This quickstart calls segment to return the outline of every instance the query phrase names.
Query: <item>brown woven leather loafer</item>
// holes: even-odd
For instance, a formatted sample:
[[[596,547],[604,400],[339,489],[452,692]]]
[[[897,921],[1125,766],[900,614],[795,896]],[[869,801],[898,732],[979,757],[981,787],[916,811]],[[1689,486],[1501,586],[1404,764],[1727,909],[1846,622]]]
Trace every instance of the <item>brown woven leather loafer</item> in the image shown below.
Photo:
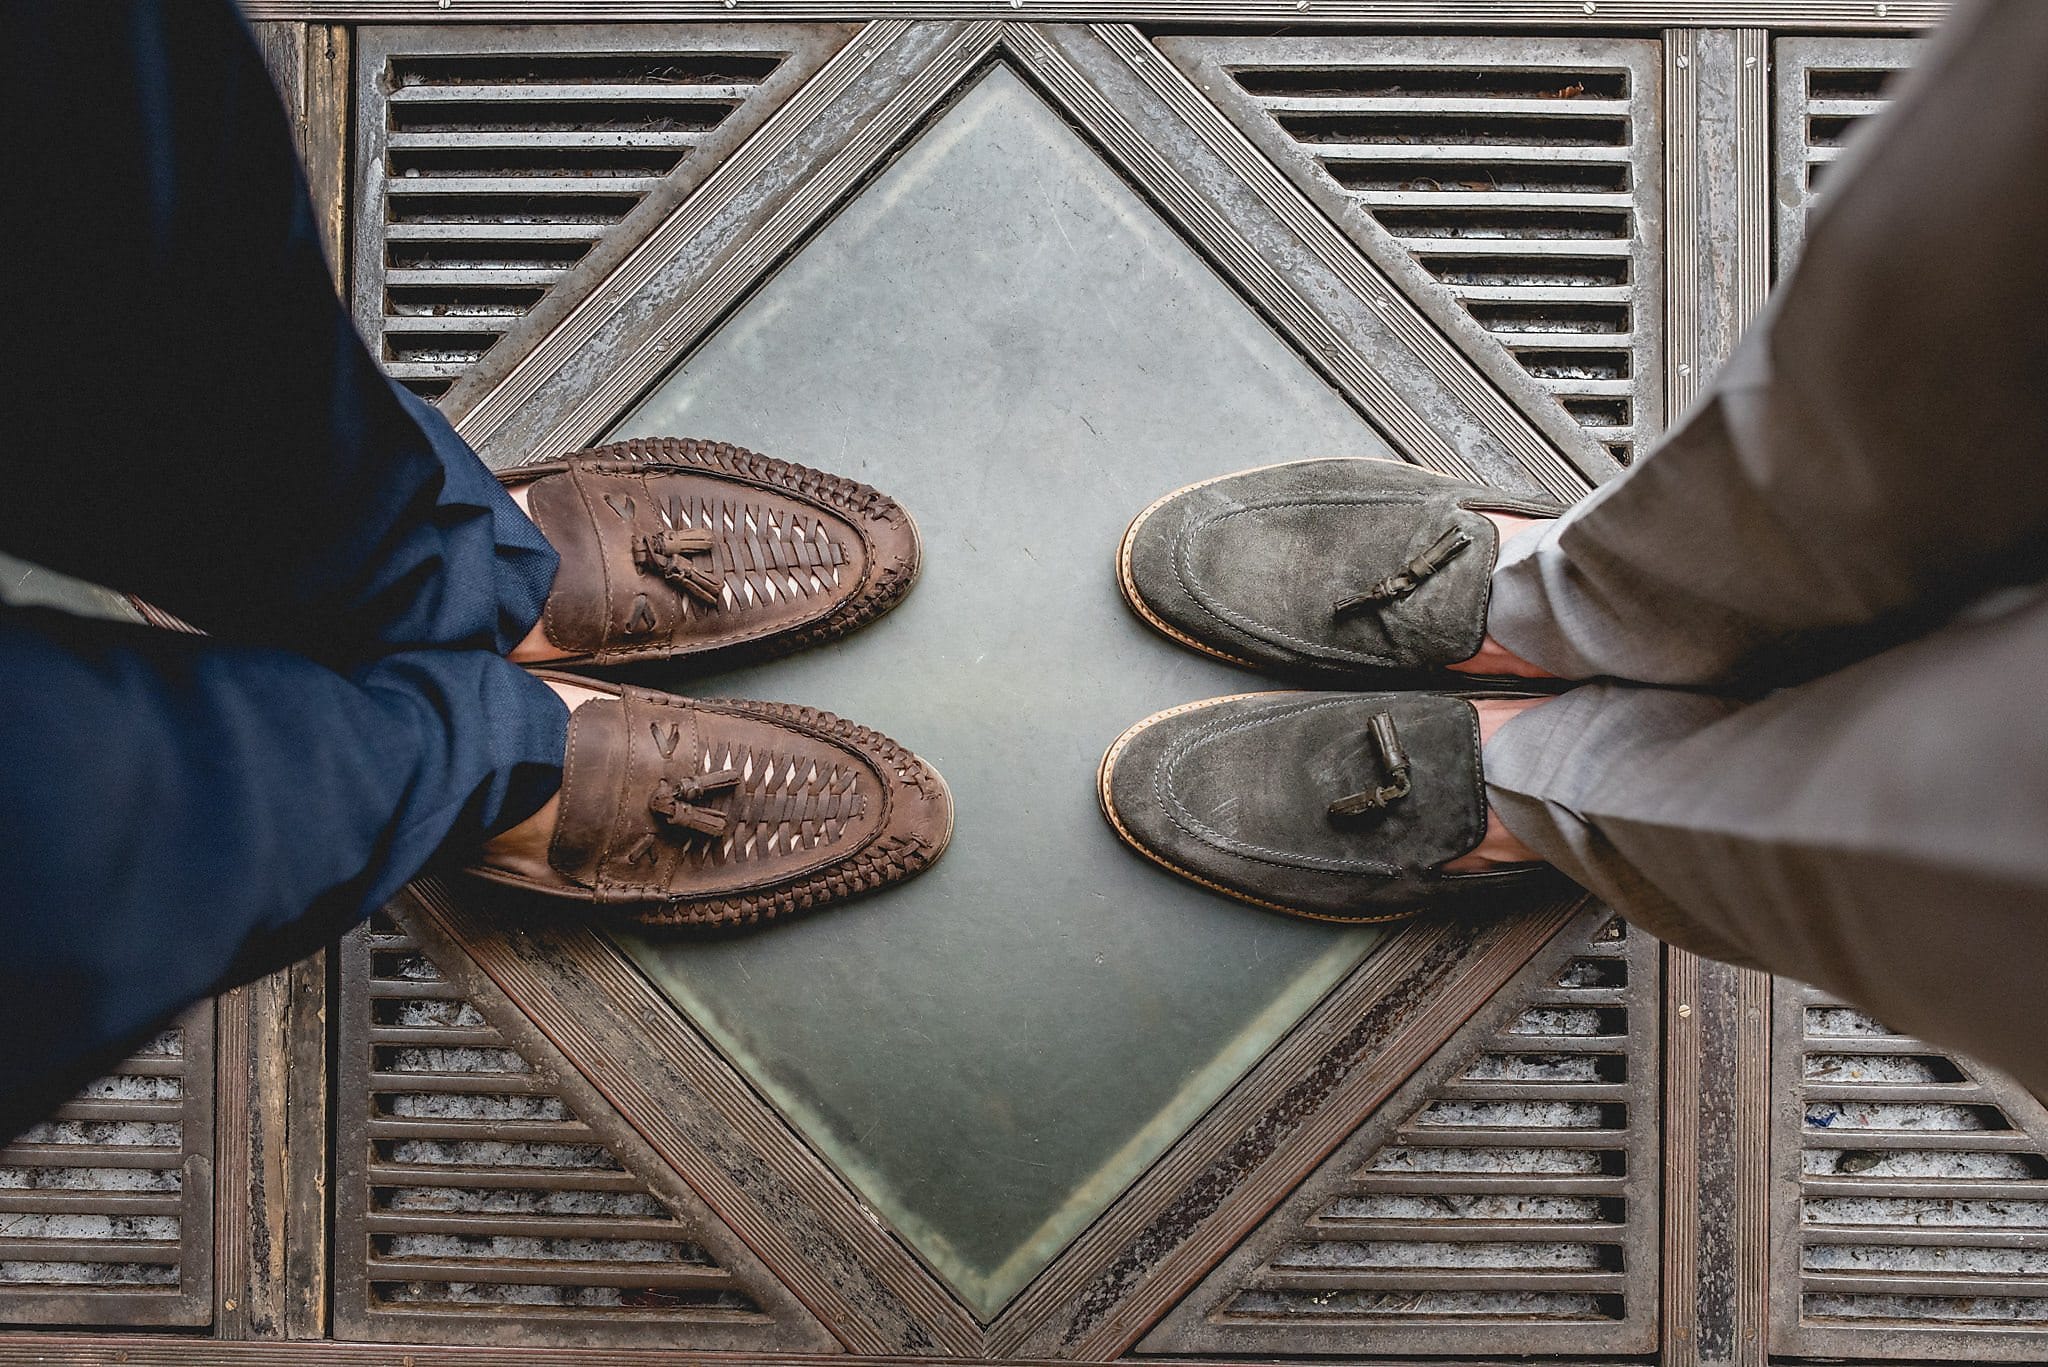
[[[534,891],[623,909],[640,923],[665,926],[736,926],[765,922],[906,880],[937,862],[951,837],[952,805],[948,787],[932,767],[890,738],[813,708],[735,699],[694,699],[538,670],[548,678],[610,695],[574,708],[558,813],[545,864],[490,852],[470,873]]]
[[[618,443],[499,473],[507,486],[529,485],[528,513],[562,560],[541,621],[546,640],[569,655],[551,663],[600,665],[678,656],[702,657],[722,664],[784,653],[831,639],[865,624],[901,601],[917,575],[920,557],[919,531],[903,507],[869,486],[722,443],[657,437]]]

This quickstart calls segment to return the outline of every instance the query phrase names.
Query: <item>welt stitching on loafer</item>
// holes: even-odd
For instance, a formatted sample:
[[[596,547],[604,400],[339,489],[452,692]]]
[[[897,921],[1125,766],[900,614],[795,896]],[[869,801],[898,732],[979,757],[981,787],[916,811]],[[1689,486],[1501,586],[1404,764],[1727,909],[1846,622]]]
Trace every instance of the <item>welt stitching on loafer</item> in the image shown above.
[[[1160,497],[1134,518],[1118,546],[1118,579],[1126,598],[1149,624],[1183,643],[1252,668],[1381,680],[1429,674],[1469,657],[1483,643],[1491,574],[1498,561],[1501,539],[1487,512],[1554,517],[1556,506],[1397,462],[1358,458],[1285,462],[1201,481]],[[1455,687],[1515,682],[1459,675]],[[1349,598],[1355,611],[1335,610]]]
[[[1441,865],[1473,850],[1484,836],[1487,812],[1475,692],[1452,693],[1246,694],[1168,709],[1129,728],[1105,753],[1097,784],[1104,811],[1123,841],[1179,876],[1260,906],[1316,919],[1359,924],[1401,919],[1441,900],[1461,901],[1543,877],[1543,866],[1445,874]],[[1397,789],[1359,816],[1332,812],[1348,796]],[[1411,782],[1403,786],[1389,773],[1405,760]]]
[[[923,760],[882,734],[809,707],[729,699],[692,699],[545,671],[537,673],[606,695],[574,709],[557,817],[544,861],[487,852],[472,874],[537,892],[612,907],[645,925],[733,926],[773,919],[909,878],[938,860],[950,839],[953,806],[943,780]]]

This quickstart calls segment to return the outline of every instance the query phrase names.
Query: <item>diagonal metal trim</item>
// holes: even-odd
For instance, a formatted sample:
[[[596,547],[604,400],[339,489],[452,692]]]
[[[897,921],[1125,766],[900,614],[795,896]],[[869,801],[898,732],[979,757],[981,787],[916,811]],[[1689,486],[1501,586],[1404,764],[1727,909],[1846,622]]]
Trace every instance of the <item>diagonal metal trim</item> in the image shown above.
[[[1362,254],[1363,267],[1409,302],[1410,318],[1390,318],[1404,338],[1532,470],[1566,455],[1571,467],[1566,478],[1545,487],[1568,502],[1588,481],[1601,482],[1619,472],[1619,465],[1512,356],[1359,201],[1339,187],[1309,148],[1289,136],[1230,73],[1238,67],[1340,69],[1348,65],[1393,66],[1464,64],[1518,72],[1533,63],[1617,65],[1636,76],[1624,109],[1634,140],[1646,144],[1650,154],[1631,157],[1647,183],[1632,187],[1637,295],[1649,294],[1655,261],[1649,246],[1661,233],[1661,186],[1657,183],[1654,50],[1636,40],[1606,39],[1601,53],[1582,53],[1583,40],[1414,38],[1406,35],[1365,38],[1161,37],[1156,47],[1182,74],[1194,100],[1206,100],[1231,123],[1235,138],[1212,130],[1212,141],[1226,156],[1235,153],[1274,208],[1293,219],[1312,220],[1318,210],[1348,238],[1354,253],[1324,253],[1336,268]],[[1636,351],[1645,356],[1662,327],[1654,318],[1638,327]],[[1631,425],[1654,429],[1660,416],[1655,400]],[[1327,235],[1327,226],[1303,222],[1305,239]],[[1448,42],[1456,48],[1454,56],[1418,50],[1418,43],[1440,48]],[[1295,188],[1290,195],[1274,187],[1276,168]],[[1648,393],[1651,380],[1642,374],[1630,388]],[[1473,382],[1473,367],[1485,376],[1486,386]],[[1420,155],[1431,150],[1425,145],[1406,149]],[[1506,44],[1500,52],[1476,44]]]
[[[429,879],[411,884],[409,912],[417,925],[459,947],[502,995],[779,1278],[854,1352],[968,1356],[981,1348],[981,1327],[948,1289],[890,1235],[840,1176],[821,1161],[716,1050],[610,942],[586,927],[550,917],[542,922],[516,916],[506,899],[483,911]]]
[[[856,1329],[850,1350],[1105,1360],[1119,1354],[1247,1228],[1567,923],[1577,900],[1484,926],[1418,923],[1373,956],[1043,1275],[986,1334],[946,1288],[876,1224],[866,1206],[610,942],[581,927],[473,911],[424,879],[408,893],[411,922],[454,945],[737,1234],[841,1335]],[[1292,1117],[1291,1128],[1274,1124],[1275,1107]],[[890,1322],[914,1306],[915,1320]]]
[[[774,161],[777,193],[737,207],[752,217],[752,235],[732,235],[726,203],[709,200],[724,168],[629,260],[633,285],[620,284],[626,266],[602,287],[611,298],[584,300],[580,342],[565,341],[566,328],[535,347],[528,366],[555,347],[572,354],[580,344],[628,351],[629,377],[609,354],[581,363],[594,369],[590,390],[534,420],[531,400],[514,408],[503,385],[472,410],[467,422],[480,430],[502,416],[491,437],[497,461],[544,455],[552,444],[573,444],[575,430],[599,428],[653,376],[671,364],[682,341],[706,332],[759,277],[990,58],[1009,59],[1067,112],[1127,176],[1133,178],[1217,259],[1226,250],[1263,268],[1254,297],[1271,315],[1290,308],[1326,347],[1360,358],[1351,338],[1377,333],[1374,375],[1387,366],[1390,333],[1382,315],[1400,298],[1392,289],[1377,289],[1381,310],[1334,281],[1330,262],[1302,247],[1296,227],[1309,224],[1331,256],[1358,275],[1357,254],[1279,175],[1247,151],[1237,167],[1216,156],[1155,93],[1148,95],[1131,58],[1174,83],[1182,79],[1134,33],[984,24],[965,28],[898,28],[888,44],[866,32],[837,61],[861,66],[846,79],[847,100],[818,110],[815,117],[859,132],[836,143],[788,117],[778,135],[786,146],[808,139],[809,157]],[[1237,1197],[1193,1218],[1209,1221],[1191,1241],[1173,1220],[1186,1218],[1186,1168],[1206,1145],[1222,1144],[1243,1164],[1243,1125],[1234,1134],[1212,1129],[1173,1153],[1064,1255],[991,1331],[989,1347],[1022,1350],[1044,1317],[1068,1302],[1060,1289],[1095,1284],[1084,1313],[1115,1314],[1115,1319],[1072,1329],[1073,1351],[1099,1355],[1126,1347],[1187,1279],[1200,1275],[1203,1259],[1228,1246],[1252,1205],[1279,1197],[1296,1154],[1260,1166],[1249,1180],[1234,1168],[1228,1183],[1205,1182],[1199,1199]],[[734,1108],[725,1118],[780,1154],[777,1170],[801,1183],[813,1211],[835,1204],[857,1205],[857,1197],[756,1102],[751,1110],[736,1099],[746,1088],[688,1027],[662,1023],[659,1047],[665,1058],[685,1060],[698,1088],[723,1089]],[[1369,1086],[1391,1087],[1401,1075],[1462,1020],[1507,973],[1535,946],[1521,944],[1516,931],[1480,959],[1458,989],[1432,1003],[1413,1034],[1395,1032],[1384,1072]],[[892,1267],[892,1286],[932,1333],[959,1333],[965,1312],[896,1245],[862,1246],[867,1229],[840,1231],[862,1262],[873,1257]],[[1289,267],[1317,272],[1313,293],[1319,301],[1334,292],[1347,299],[1350,311],[1331,318],[1316,312],[1231,224],[1231,213],[1248,205],[1260,216],[1261,231],[1291,242]],[[649,990],[640,976],[593,936],[583,938],[572,953],[555,952],[552,961],[591,976],[622,1001],[639,1001]],[[636,1077],[622,1077],[619,1095],[642,1095],[643,1110],[611,1097],[652,1138],[667,1131],[655,1146],[692,1170],[708,1196],[719,1179],[684,1142]],[[520,953],[484,950],[465,930],[465,941],[496,976],[527,973]],[[1245,185],[1247,163],[1271,191],[1299,207],[1295,224],[1285,221]],[[1540,488],[1526,468],[1495,447],[1489,473]],[[756,1219],[735,1189],[712,1205],[737,1225]],[[1585,479],[1552,455],[1551,476],[1566,495],[1584,490]],[[1167,1280],[1153,1278],[1148,1256],[1164,1246],[1181,1250]],[[558,1011],[549,1033],[559,1047],[579,1027],[581,1016]],[[1316,1122],[1301,1145],[1335,1144],[1344,1131]],[[687,269],[667,274],[655,248],[672,253],[695,250]],[[759,168],[728,178],[727,198],[736,198],[762,177]],[[769,1219],[753,1227],[764,1254],[779,1236]],[[1208,109],[1212,129],[1233,145],[1242,145],[1227,123]],[[800,95],[740,155],[764,145]],[[1246,1095],[1290,1081],[1269,1069]],[[1220,183],[1237,195],[1225,210],[1208,198]],[[1162,140],[1190,150],[1170,159],[1153,144]],[[727,230],[707,246],[690,231]],[[584,1051],[591,1068],[610,1069],[602,1055]],[[1276,1058],[1300,1047],[1299,1035],[1282,1044]],[[640,295],[640,313],[618,322]],[[1399,983],[1383,983],[1374,991],[1405,991]],[[543,374],[531,393],[556,382]],[[1234,1114],[1228,1098],[1216,1114]],[[1135,105],[1146,123],[1127,116]]]
[[[351,1337],[398,1343],[424,1337],[498,1344],[509,1338],[508,1317],[519,1321],[518,1340],[534,1345],[621,1344],[665,1345],[696,1336],[695,1347],[742,1351],[833,1352],[840,1346],[790,1286],[785,1286],[601,1098],[491,982],[470,956],[420,911],[419,894],[408,890],[386,908],[400,936],[360,929],[342,941],[338,1081],[343,1100],[335,1165],[335,1315],[337,1331]],[[742,1314],[714,1311],[692,1318],[688,1307],[470,1307],[467,1315],[442,1307],[377,1302],[370,1293],[376,1270],[369,1240],[377,1233],[433,1233],[434,1214],[380,1206],[374,1189],[403,1185],[402,1168],[416,1181],[431,1181],[437,1165],[391,1158],[380,1167],[370,1151],[375,1131],[374,1097],[412,1085],[425,1094],[465,1081],[560,1100],[574,1119],[555,1127],[605,1151],[631,1190],[644,1191],[668,1207],[666,1220],[594,1215],[584,1236],[566,1231],[560,1214],[513,1222],[527,1238],[673,1239],[681,1233],[715,1260],[712,1270],[689,1264],[666,1270],[714,1275],[759,1307]],[[395,943],[414,945],[441,980],[419,980],[419,994],[468,1004],[490,1024],[464,1029],[457,1049],[511,1050],[532,1071],[517,1073],[378,1072],[373,956]],[[578,1191],[577,1170],[507,1165],[498,1171],[530,1190]],[[415,1123],[473,1140],[509,1137],[517,1122],[442,1117]],[[618,1277],[630,1269],[557,1256],[550,1267],[530,1263],[514,1270],[538,1284],[592,1270]],[[505,1216],[438,1216],[462,1235]],[[391,1258],[389,1276],[415,1270]]]
[[[1375,1109],[1147,1334],[1145,1352],[1277,1355],[1489,1352],[1511,1341],[1519,1352],[1577,1357],[1647,1352],[1655,1347],[1658,1322],[1659,1134],[1662,945],[1594,903],[1551,938],[1384,1103]],[[1597,1270],[1514,1266],[1511,1256],[1492,1265],[1303,1262],[1283,1273],[1274,1267],[1290,1246],[1305,1239],[1324,1247],[1412,1248],[1445,1241],[1470,1254],[1503,1244],[1540,1242],[1598,1263]],[[1560,1307],[1461,1314],[1449,1309],[1403,1314],[1401,1305],[1341,1307],[1334,1303],[1353,1285],[1362,1291],[1571,1293],[1585,1287],[1621,1306],[1576,1316]],[[1502,1214],[1489,1219],[1370,1215],[1326,1220],[1332,1202],[1385,1200],[1414,1192],[1437,1200],[1447,1182],[1469,1199],[1583,1202],[1596,1208],[1550,1223]],[[1565,1177],[1478,1165],[1451,1178],[1429,1171],[1369,1170],[1375,1156],[1418,1144],[1436,1151],[1535,1147],[1561,1169],[1597,1159],[1599,1175]],[[1527,1069],[1551,1080],[1504,1083],[1495,1071],[1472,1071],[1483,1059],[1504,1066],[1522,1054],[1546,1054],[1556,1044],[1514,1028],[1528,1012],[1586,1013],[1589,1033],[1561,1036],[1585,1047],[1565,1056],[1566,1073],[1597,1073],[1602,1083],[1555,1077],[1555,1066]],[[1296,1300],[1298,1310],[1235,1311],[1241,1296],[1278,1292]],[[1598,1103],[1599,1125],[1566,1124],[1546,1106]],[[1455,1108],[1476,1102],[1508,1114],[1456,1117]],[[1575,966],[1596,981],[1567,982]],[[1298,1305],[1329,1299],[1327,1311]],[[1626,983],[1609,986],[1617,968]]]
[[[1768,26],[1772,28],[1902,32],[1931,27],[1948,13],[1946,0],[1630,0],[1562,0],[1317,0],[1305,9],[1301,0],[1055,0],[1031,5],[1034,21],[1128,23],[1283,24],[1291,28],[1360,24],[1644,30],[1675,26]],[[253,19],[337,22],[600,22],[732,19],[735,5],[727,0],[459,0],[241,0],[244,11]],[[1016,0],[870,0],[869,4],[818,0],[746,0],[746,18],[795,20],[1015,18]]]
[[[620,259],[858,32],[852,25],[718,24],[689,26],[370,27],[360,34],[356,118],[360,212],[355,221],[353,309],[366,336],[382,350],[398,345],[431,354],[438,343],[487,338],[473,363],[446,353],[413,363],[385,360],[396,376],[432,392],[444,385],[471,391],[512,364],[525,347]],[[528,108],[601,97],[616,111],[642,111],[683,94],[698,108],[723,109],[710,128],[687,131],[511,132],[458,125],[458,131],[410,132],[393,126],[403,108],[459,111],[473,94]],[[614,86],[558,69],[553,79],[508,85],[467,85],[448,63],[515,66],[523,60],[595,63],[756,59],[774,57],[774,69],[732,87],[647,80]],[[591,174],[550,178],[511,171],[477,174],[494,157],[541,157],[552,147],[565,157],[594,156],[605,171],[655,156],[639,175]],[[424,302],[438,306],[492,288],[538,292],[538,301],[512,312],[472,310],[424,316]],[[421,205],[420,187],[465,204],[458,211],[415,209],[419,222],[401,220],[400,205]],[[418,175],[400,175],[394,157],[456,158]],[[394,251],[435,253],[436,267],[420,271],[392,264]],[[401,312],[390,296],[395,288],[424,294],[423,303]],[[593,205],[631,205],[606,224]],[[513,204],[504,221],[490,221],[492,203]],[[577,213],[552,224],[537,218],[573,207]],[[461,259],[498,257],[498,270]],[[422,78],[419,63],[439,64],[434,76]],[[514,213],[537,221],[515,226]],[[585,248],[566,266],[562,256]]]
[[[1052,1266],[991,1330],[990,1348],[1001,1355],[1102,1362],[1126,1355],[1161,1316],[1570,921],[1584,899],[1572,896],[1503,922],[1413,922],[1370,957]]]
[[[449,394],[442,406],[465,435],[479,445],[581,346],[612,311],[682,246],[699,235],[720,210],[750,195],[771,161],[817,121],[823,110],[844,96],[878,58],[898,43],[905,27],[900,22],[864,26],[728,157],[690,157],[678,171],[674,183],[642,205],[648,216],[629,246],[613,252],[536,311],[518,330],[503,364],[478,374]]]
[[[1476,465],[1470,436],[1463,450],[1446,440],[1433,420],[1417,412],[1390,376],[1386,340],[1419,363],[1418,388],[1439,387],[1454,399],[1467,419],[1538,488],[1567,503],[1617,466],[1559,409],[1541,431],[1501,392],[1503,382],[1518,387],[1524,382],[1509,368],[1487,374],[1446,337],[1446,329],[1464,325],[1432,296],[1430,317],[1379,263],[1361,254],[1153,45],[1128,26],[1097,26],[1092,30],[1230,173],[1367,312],[1341,319],[1313,305],[1299,273],[1283,274],[1244,237],[1237,214],[1223,213],[1193,193],[1193,150],[1176,147],[1155,118],[1141,136],[1131,123],[1145,113],[1142,100],[1117,98],[1098,63],[1076,80],[1091,54],[1072,29],[1044,24],[1017,32],[1015,46],[1040,78],[1066,85],[1062,98],[1133,179],[1175,213],[1176,220],[1322,369],[1410,459],[1445,473],[1497,482],[1502,471]],[[1560,457],[1560,450],[1578,459],[1578,467]],[[1169,163],[1156,148],[1177,153]]]
[[[923,118],[994,41],[996,25],[914,27],[894,21],[870,25],[590,293],[495,386],[458,414],[457,429],[497,464],[553,455],[585,443],[607,424],[672,360],[683,340],[703,334],[901,133]],[[620,350],[596,377],[576,370],[577,355],[593,345]],[[550,408],[543,426],[527,423],[537,402]],[[568,399],[542,399],[543,390],[568,383]],[[843,135],[849,126],[860,128],[850,145]]]
[[[989,23],[965,27],[872,25],[681,207],[458,421],[458,428],[498,464],[547,456],[591,441],[694,345],[988,59],[1007,58],[1031,77],[1297,347],[1412,460],[1523,492],[1570,500],[1590,482],[1461,354],[1135,32]],[[1560,432],[1612,471],[1605,453],[1560,414]]]

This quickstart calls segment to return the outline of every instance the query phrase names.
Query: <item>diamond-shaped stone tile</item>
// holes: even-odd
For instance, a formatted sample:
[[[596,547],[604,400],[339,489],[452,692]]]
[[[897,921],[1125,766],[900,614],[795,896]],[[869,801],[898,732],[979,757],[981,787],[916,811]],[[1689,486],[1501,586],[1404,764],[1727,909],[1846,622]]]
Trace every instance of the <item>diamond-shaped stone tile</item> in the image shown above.
[[[707,681],[674,674],[669,687],[817,704],[887,731],[936,762],[956,792],[959,829],[939,869],[896,891],[765,933],[723,941],[627,941],[635,958],[938,1273],[985,1317],[1003,1306],[1371,948],[1377,933],[1289,920],[1200,892],[1129,854],[1096,812],[1093,777],[1102,749],[1132,720],[1187,699],[1279,685],[1200,658],[1147,631],[1120,603],[1112,556],[1126,522],[1156,495],[1209,475],[1305,455],[1388,455],[1378,436],[1021,80],[996,67],[782,269],[613,434],[722,438],[876,483],[918,517],[928,546],[924,578],[901,609],[838,645]]]

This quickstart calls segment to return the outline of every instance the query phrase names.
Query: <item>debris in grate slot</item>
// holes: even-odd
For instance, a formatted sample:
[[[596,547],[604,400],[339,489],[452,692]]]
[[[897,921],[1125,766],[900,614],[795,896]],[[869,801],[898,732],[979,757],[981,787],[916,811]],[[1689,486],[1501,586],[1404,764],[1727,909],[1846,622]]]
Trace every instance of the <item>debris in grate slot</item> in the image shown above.
[[[2019,1087],[1974,1063],[1893,1031],[1866,1013],[1810,989],[1783,983],[1780,1020],[1790,1026],[1792,1058],[1780,1073],[1797,1090],[1780,1149],[1796,1144],[1801,1189],[1793,1227],[1800,1325],[1996,1329],[2048,1323],[2048,1111]]]
[[[188,1128],[210,1154],[211,1126],[210,1028],[212,1003],[207,1001],[134,1050],[123,1061],[0,1151],[0,1320],[18,1324],[75,1320],[80,1313],[70,1296],[106,1297],[110,1317],[140,1323],[201,1323],[211,1314],[204,1304],[188,1304],[195,1289],[186,1287],[183,1241],[189,1228],[207,1239],[210,1192],[188,1188]],[[135,1297],[155,1302],[157,1310],[146,1309]]]

